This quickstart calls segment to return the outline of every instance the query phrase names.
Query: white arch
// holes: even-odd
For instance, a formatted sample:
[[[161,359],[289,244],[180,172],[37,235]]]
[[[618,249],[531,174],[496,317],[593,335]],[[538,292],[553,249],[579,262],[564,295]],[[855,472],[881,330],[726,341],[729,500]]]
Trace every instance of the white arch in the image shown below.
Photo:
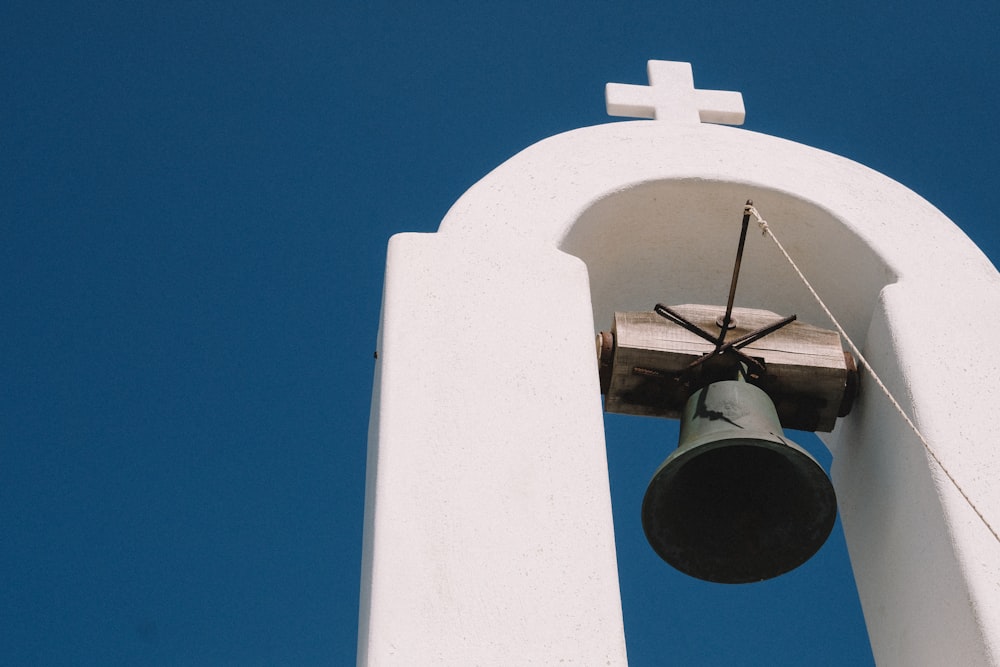
[[[473,186],[450,210],[436,234],[399,234],[390,241],[371,426],[359,664],[556,664],[560,658],[580,664],[626,664],[592,333],[609,325],[613,310],[648,309],[654,302],[722,302],[742,203],[751,197],[962,487],[994,527],[1000,525],[998,427],[991,416],[1000,395],[1000,363],[984,339],[1000,325],[1000,276],[981,252],[939,211],[900,184],[849,160],[774,137],[713,125],[637,121],[585,128],[546,139],[514,156]],[[918,440],[869,381],[858,404],[825,440],[834,454],[833,479],[875,657],[881,665],[994,664],[1000,659],[1000,544],[926,454]],[[738,304],[789,313],[825,327],[826,321],[771,246],[761,241],[746,255]]]

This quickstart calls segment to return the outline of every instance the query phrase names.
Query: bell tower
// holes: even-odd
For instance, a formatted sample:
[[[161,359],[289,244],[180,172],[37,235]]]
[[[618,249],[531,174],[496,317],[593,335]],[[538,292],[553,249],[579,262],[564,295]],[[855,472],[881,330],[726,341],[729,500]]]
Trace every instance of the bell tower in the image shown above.
[[[1000,447],[1000,427],[991,418],[1000,397],[1000,362],[983,347],[983,333],[1000,325],[1000,274],[962,232],[934,207],[898,183],[850,160],[785,140],[719,124],[741,124],[744,108],[739,93],[695,90],[689,64],[650,61],[648,87],[608,84],[608,112],[653,119],[586,127],[545,139],[517,154],[478,182],[453,205],[435,234],[398,234],[389,243],[370,426],[358,665],[627,664],[618,583],[594,334],[620,311],[649,310],[668,284],[678,303],[713,303],[716,264],[705,261],[715,247],[730,247],[732,213],[752,198],[771,229],[889,392],[885,394],[863,368],[854,409],[823,439],[833,454],[832,479],[876,661],[881,665],[953,664],[988,665],[1000,662]],[[742,305],[798,314],[804,321],[827,325],[827,317],[776,252],[743,262]]]

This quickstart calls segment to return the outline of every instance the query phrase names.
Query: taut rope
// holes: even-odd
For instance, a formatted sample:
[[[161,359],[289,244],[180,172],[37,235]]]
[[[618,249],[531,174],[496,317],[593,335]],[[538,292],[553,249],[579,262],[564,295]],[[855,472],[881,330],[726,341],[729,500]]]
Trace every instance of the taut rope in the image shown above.
[[[922,444],[924,448],[998,542],[1000,542],[1000,534],[990,523],[935,453],[926,439],[893,395],[829,309],[770,228],[768,224],[752,204],[747,204],[745,211],[754,217],[763,234],[769,237],[775,244],[843,338],[847,343],[856,359],[868,372],[871,377]]]

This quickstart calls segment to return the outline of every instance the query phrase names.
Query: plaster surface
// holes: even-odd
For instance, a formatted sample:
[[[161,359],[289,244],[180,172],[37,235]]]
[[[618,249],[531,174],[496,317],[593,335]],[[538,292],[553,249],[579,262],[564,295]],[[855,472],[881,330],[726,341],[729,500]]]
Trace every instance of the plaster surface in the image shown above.
[[[499,166],[457,200],[435,234],[399,234],[390,241],[370,436],[359,664],[626,664],[593,334],[609,326],[614,310],[649,309],[655,303],[723,303],[743,203],[750,198],[986,520],[1000,526],[998,430],[992,413],[1000,398],[1000,361],[981,352],[980,333],[1000,325],[1000,275],[958,228],[924,199],[888,178],[844,158],[770,136],[697,122],[630,121],[580,129],[543,140]],[[833,453],[833,480],[874,653],[879,665],[997,664],[1000,653],[1000,544],[864,372],[855,410],[824,440]],[[829,323],[769,241],[754,234],[741,273],[739,305],[789,313],[822,327]]]

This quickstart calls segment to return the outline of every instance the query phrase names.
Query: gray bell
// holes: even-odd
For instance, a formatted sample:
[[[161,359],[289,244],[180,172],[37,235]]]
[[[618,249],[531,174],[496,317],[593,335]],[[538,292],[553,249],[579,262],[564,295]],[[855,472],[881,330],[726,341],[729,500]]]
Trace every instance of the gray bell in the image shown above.
[[[819,464],[799,446],[784,437],[773,403],[763,390],[742,381],[725,380],[708,385],[688,399],[682,421],[678,449],[665,460],[652,478],[642,503],[642,524],[649,543],[660,557],[682,572],[703,580],[722,583],[747,583],[775,577],[803,564],[825,543],[836,519],[836,498],[832,484]]]

